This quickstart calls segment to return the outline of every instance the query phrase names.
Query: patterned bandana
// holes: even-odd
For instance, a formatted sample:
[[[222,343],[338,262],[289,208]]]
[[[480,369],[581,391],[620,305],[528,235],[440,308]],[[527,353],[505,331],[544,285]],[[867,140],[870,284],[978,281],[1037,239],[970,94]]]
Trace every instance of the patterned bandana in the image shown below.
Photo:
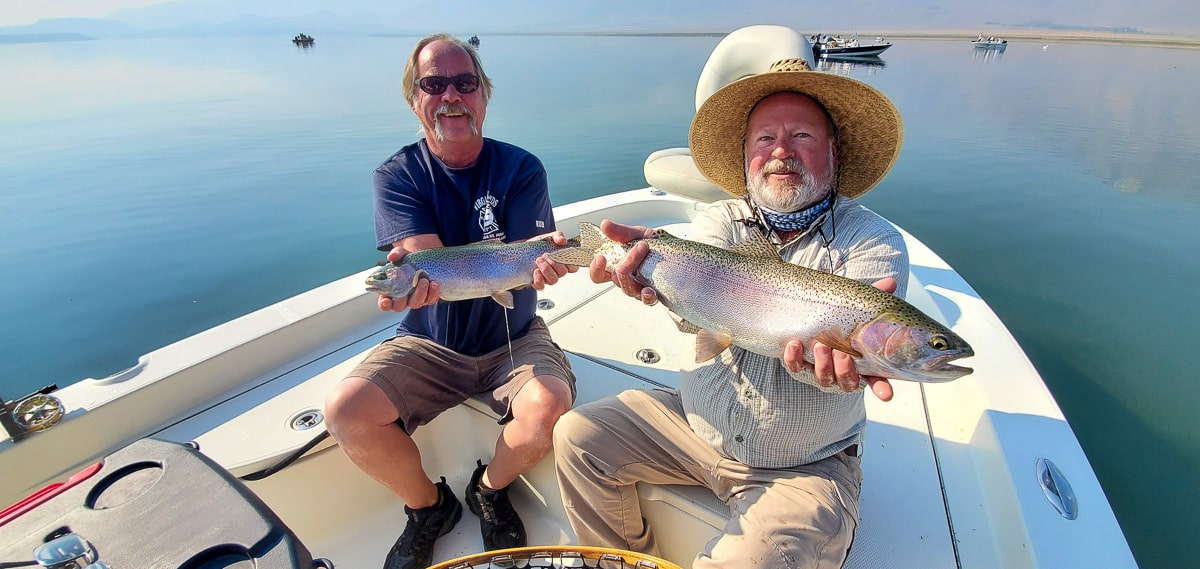
[[[830,191],[823,200],[805,209],[796,212],[788,213],[777,212],[761,206],[757,206],[766,222],[773,228],[780,231],[804,231],[831,208],[834,201],[836,192]]]

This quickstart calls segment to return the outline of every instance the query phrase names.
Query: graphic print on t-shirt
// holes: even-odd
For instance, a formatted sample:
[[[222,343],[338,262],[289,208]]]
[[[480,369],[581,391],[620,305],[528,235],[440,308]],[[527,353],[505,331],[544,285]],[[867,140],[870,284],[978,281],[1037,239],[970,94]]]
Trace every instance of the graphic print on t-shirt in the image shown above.
[[[504,232],[498,224],[494,209],[499,203],[498,199],[491,195],[489,190],[485,195],[475,200],[474,204],[474,208],[478,213],[478,223],[482,230],[484,240],[498,238],[502,239],[506,236]]]

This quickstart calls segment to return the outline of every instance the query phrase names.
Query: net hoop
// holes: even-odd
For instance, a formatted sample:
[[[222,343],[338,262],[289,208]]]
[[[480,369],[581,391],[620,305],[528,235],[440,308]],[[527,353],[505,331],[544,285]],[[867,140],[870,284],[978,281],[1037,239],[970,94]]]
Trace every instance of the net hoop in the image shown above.
[[[531,568],[648,569],[683,569],[678,565],[651,555],[613,548],[569,545],[552,545],[548,546],[533,546],[489,551],[460,557],[431,565],[428,569],[520,569]]]

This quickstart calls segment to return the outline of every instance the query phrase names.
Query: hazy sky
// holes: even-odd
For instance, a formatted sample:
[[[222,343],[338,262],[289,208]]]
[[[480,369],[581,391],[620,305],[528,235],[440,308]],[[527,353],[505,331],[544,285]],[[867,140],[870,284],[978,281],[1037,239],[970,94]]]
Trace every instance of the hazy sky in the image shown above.
[[[431,17],[452,18],[460,5],[478,7],[483,16],[493,17],[508,4],[516,9],[552,11],[556,22],[576,11],[586,15],[604,9],[618,13],[645,13],[651,26],[673,15],[678,23],[678,7],[686,6],[694,13],[717,15],[722,12],[773,11],[777,3],[770,0],[609,0],[581,4],[573,0],[291,0],[0,0],[0,27],[29,25],[43,19],[73,17],[104,18],[123,9],[136,9],[160,4],[169,5],[145,12],[121,14],[123,20],[131,25],[162,24],[176,25],[190,21],[224,22],[247,14],[272,17],[329,13],[360,18],[397,15],[416,10]],[[841,0],[836,3],[803,3],[805,14],[822,24],[832,22],[841,27],[847,19],[869,27],[885,27],[894,22],[898,27],[963,25],[995,22],[1005,25],[1022,25],[1033,22],[1109,27],[1131,27],[1152,31],[1168,30],[1194,34],[1200,30],[1200,7],[1195,0],[1091,0],[1082,4],[1077,0],[924,0]],[[699,18],[700,24],[712,20]]]
[[[141,7],[164,2],[164,0],[0,0],[0,26],[14,26],[31,24],[46,18],[79,17],[102,18],[117,9]]]

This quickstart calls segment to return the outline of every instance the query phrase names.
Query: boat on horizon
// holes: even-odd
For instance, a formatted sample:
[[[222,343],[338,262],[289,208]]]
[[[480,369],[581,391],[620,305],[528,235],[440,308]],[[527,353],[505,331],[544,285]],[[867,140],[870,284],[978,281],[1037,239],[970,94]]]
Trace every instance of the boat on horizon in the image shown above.
[[[406,523],[402,502],[355,467],[326,433],[322,405],[327,394],[378,343],[392,336],[402,314],[380,311],[364,283],[375,267],[351,274],[145,354],[128,370],[15,399],[5,409],[8,438],[0,440],[0,504],[14,504],[0,513],[0,563],[33,559],[35,550],[61,539],[110,567],[377,568]],[[911,266],[906,300],[952,329],[974,346],[973,374],[944,384],[893,381],[894,400],[884,404],[868,393],[859,524],[846,569],[888,566],[934,568],[1137,567],[1124,535],[1074,433],[1041,377],[1008,329],[978,293],[924,242],[902,230]],[[539,293],[538,310],[577,375],[577,406],[629,388],[673,388],[692,353],[679,351],[683,334],[665,310],[643,306],[609,284],[595,284],[578,272]],[[729,196],[699,173],[686,146],[651,152],[643,163],[644,186],[554,207],[556,226],[571,237],[581,223],[605,220],[662,228],[685,238],[700,206]],[[638,485],[639,496],[666,560],[688,567],[707,541],[725,530],[729,508],[704,487]],[[501,427],[489,405],[473,398],[415,431],[425,470],[434,480],[443,475],[458,493],[467,483],[478,459],[489,459]],[[776,59],[813,56],[812,46],[799,32],[779,26],[753,26],[732,31],[716,45],[700,74],[695,95],[696,108],[727,81],[766,71]],[[568,546],[576,541],[559,496],[552,458],[547,457],[509,486],[533,547]],[[436,568],[484,549],[474,518],[466,517],[435,545]]]
[[[480,47],[480,40],[477,35],[473,35],[468,39],[468,43],[472,46],[476,48]]]
[[[316,41],[313,37],[303,33],[294,36],[292,42],[298,45],[311,45]]]
[[[1003,50],[1007,48],[1007,40],[994,36],[985,37],[981,32],[978,37],[972,41],[973,46],[978,49]]]
[[[863,43],[859,41],[857,34],[844,38],[840,36],[830,36],[823,34],[813,34],[810,39],[815,57],[820,58],[876,58],[893,45],[882,37],[877,37],[873,43]]]

